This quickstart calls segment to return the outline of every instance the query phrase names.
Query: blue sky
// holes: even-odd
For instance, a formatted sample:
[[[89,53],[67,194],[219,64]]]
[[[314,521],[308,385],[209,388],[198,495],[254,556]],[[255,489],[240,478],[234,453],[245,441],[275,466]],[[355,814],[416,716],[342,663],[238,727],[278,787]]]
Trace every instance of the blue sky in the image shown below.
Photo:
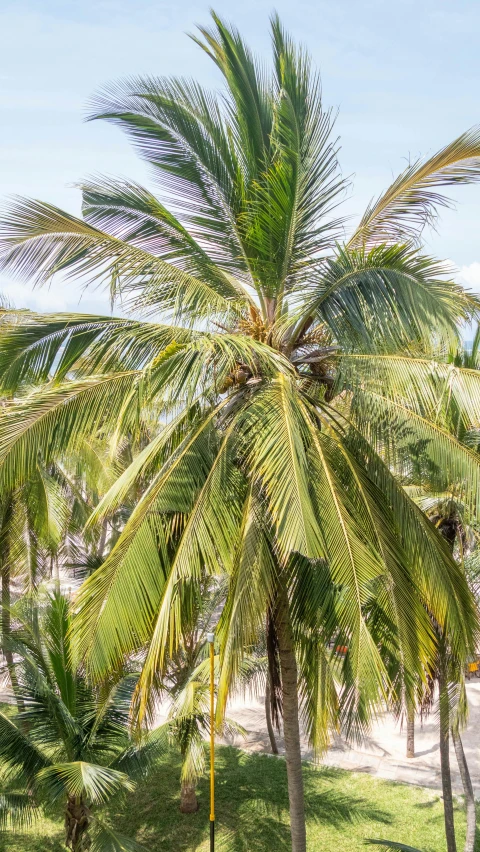
[[[215,68],[185,33],[193,31],[196,23],[208,23],[209,5],[201,2],[166,2],[162,0],[74,0],[0,0],[0,198],[15,193],[41,198],[78,214],[80,201],[75,182],[92,173],[120,175],[148,183],[148,173],[118,129],[99,123],[88,124],[83,121],[89,96],[106,82],[134,73],[196,76],[203,84],[218,87],[220,83]],[[277,0],[275,7],[292,34],[307,46],[321,71],[325,103],[339,109],[337,129],[342,141],[341,161],[344,173],[354,175],[354,189],[347,203],[349,213],[359,215],[371,197],[379,193],[404,166],[406,158],[431,153],[480,120],[480,85],[478,39],[480,28],[480,3],[476,0],[294,0]],[[428,249],[458,265],[460,280],[480,292],[480,186],[456,190],[457,211],[443,214],[439,233],[429,236]],[[267,58],[269,50],[268,19],[274,5],[268,0],[222,0],[214,8],[237,25],[257,51]],[[79,310],[80,286],[59,280],[48,290],[35,291],[2,275],[0,289],[17,307],[26,306],[41,310]],[[108,311],[108,301],[104,293],[88,293],[80,304],[81,310]]]

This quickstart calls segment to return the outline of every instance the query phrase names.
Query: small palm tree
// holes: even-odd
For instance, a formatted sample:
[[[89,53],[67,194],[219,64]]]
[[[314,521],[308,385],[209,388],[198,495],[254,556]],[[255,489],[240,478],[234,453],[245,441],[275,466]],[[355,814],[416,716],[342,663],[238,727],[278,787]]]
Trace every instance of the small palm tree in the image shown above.
[[[75,640],[93,676],[101,677],[134,649],[149,645],[134,703],[140,717],[148,710],[157,680],[166,671],[170,649],[177,646],[205,575],[227,574],[229,587],[218,630],[221,661],[217,711],[221,717],[244,655],[268,621],[272,671],[276,660],[283,716],[293,851],[305,852],[306,837],[299,727],[300,710],[314,747],[324,747],[328,725],[340,716],[350,729],[363,732],[375,707],[393,694],[393,670],[410,692],[437,652],[428,613],[447,631],[460,659],[471,649],[476,612],[465,578],[439,534],[401,488],[396,475],[408,462],[412,436],[426,448],[430,463],[444,468],[451,480],[464,482],[468,501],[480,506],[480,460],[445,427],[452,403],[465,423],[479,424],[480,380],[476,372],[451,365],[442,353],[458,343],[458,325],[479,310],[479,301],[456,284],[446,266],[421,251],[422,231],[448,202],[438,188],[480,179],[480,130],[471,129],[426,161],[412,162],[368,209],[348,238],[337,209],[345,194],[331,112],[324,108],[319,80],[305,51],[296,47],[275,16],[272,21],[273,67],[268,70],[252,54],[237,31],[213,15],[213,26],[194,38],[223,76],[225,91],[221,98],[189,80],[137,78],[115,85],[97,97],[93,117],[109,120],[127,132],[165,192],[165,199],[132,182],[103,179],[83,183],[83,217],[77,218],[50,205],[20,198],[3,217],[0,251],[4,268],[42,284],[58,272],[110,289],[111,298],[144,320],[78,315],[35,316],[7,331],[0,342],[0,372],[4,389],[17,395],[0,420],[0,487],[26,478],[41,449],[47,459],[63,454],[91,434],[106,442],[136,433],[143,409],[161,410],[163,425],[109,490],[90,520],[100,522],[117,508],[140,480],[146,486],[103,565],[87,580],[78,599]],[[342,687],[338,698],[329,673],[329,640],[348,649],[340,662]]]
[[[225,582],[216,582],[213,587],[205,581],[200,595],[194,604],[189,624],[185,619],[181,640],[168,659],[165,676],[155,685],[158,696],[170,701],[170,708],[164,728],[175,745],[179,748],[182,758],[180,804],[180,810],[184,813],[195,813],[198,809],[196,790],[198,779],[206,770],[205,738],[210,735],[211,722],[210,717],[210,658],[207,632],[211,630],[217,613],[226,597],[227,589]],[[264,685],[266,677],[267,657],[256,649],[251,649],[243,660],[236,684],[237,689],[256,691]],[[223,718],[216,730],[220,735],[245,734],[243,728],[232,720]],[[214,659],[215,682],[218,680],[220,660],[217,654]]]
[[[181,813],[195,813],[198,809],[196,790],[198,780],[206,771],[206,755],[204,739],[210,734],[211,727],[210,718],[210,662],[208,656],[208,645],[203,644],[198,649],[200,655],[204,653],[205,657],[193,670],[186,665],[182,669],[181,684],[170,680],[169,692],[173,700],[165,727],[174,743],[180,750],[182,759],[180,805]],[[233,721],[223,718],[216,731],[222,735],[244,733],[243,729]],[[218,675],[219,660],[216,656],[215,669]]]
[[[73,665],[69,640],[70,618],[68,600],[57,592],[42,608],[39,620],[24,620],[15,637],[17,687],[23,709],[11,718],[0,713],[0,757],[7,768],[8,789],[2,797],[3,807],[2,819],[5,825],[8,816],[14,825],[35,815],[44,807],[53,803],[62,803],[65,820],[65,846],[73,852],[85,850],[140,850],[137,843],[119,835],[102,820],[94,807],[108,801],[116,793],[134,788],[134,776],[144,770],[160,739],[154,736],[137,746],[129,736],[129,709],[135,678],[127,674],[98,689],[88,686],[81,668]]]

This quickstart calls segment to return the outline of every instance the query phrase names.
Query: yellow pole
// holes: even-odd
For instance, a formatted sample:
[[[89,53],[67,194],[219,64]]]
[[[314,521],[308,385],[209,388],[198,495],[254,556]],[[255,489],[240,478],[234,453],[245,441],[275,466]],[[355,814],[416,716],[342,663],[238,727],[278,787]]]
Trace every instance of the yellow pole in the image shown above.
[[[214,682],[214,658],[215,654],[214,647],[214,633],[208,633],[207,637],[210,647],[210,852],[214,852],[215,842],[215,705]]]

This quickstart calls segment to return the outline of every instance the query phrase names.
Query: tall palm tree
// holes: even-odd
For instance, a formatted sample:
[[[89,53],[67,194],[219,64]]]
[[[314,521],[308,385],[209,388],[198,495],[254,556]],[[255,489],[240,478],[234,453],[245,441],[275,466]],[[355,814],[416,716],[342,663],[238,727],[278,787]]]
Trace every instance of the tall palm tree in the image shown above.
[[[434,703],[434,685],[438,685],[438,703],[440,730],[440,758],[447,844],[448,852],[456,852],[453,800],[450,765],[449,742],[452,737],[464,791],[467,815],[467,830],[464,852],[473,852],[476,840],[476,806],[472,783],[461,737],[461,729],[466,723],[468,716],[468,705],[465,690],[465,666],[452,655],[444,641],[440,641],[437,665],[430,673],[431,687],[423,698],[424,710]],[[461,494],[455,493],[455,488],[445,489],[445,482],[436,482],[440,489],[429,493],[426,489],[414,498],[444,537],[456,558],[464,565],[464,558],[477,543],[478,533],[465,510]],[[466,579],[471,582],[470,574],[467,568]],[[476,591],[473,583],[472,592]]]
[[[110,515],[140,478],[147,485],[104,564],[86,582],[77,600],[76,645],[94,676],[100,676],[145,642],[149,647],[134,701],[139,716],[148,711],[152,690],[178,640],[205,576],[226,572],[230,585],[217,632],[222,654],[217,709],[220,718],[244,653],[268,621],[274,700],[283,713],[293,851],[305,852],[306,842],[299,721],[301,711],[314,747],[324,747],[328,723],[338,714],[354,734],[365,730],[373,708],[398,688],[411,691],[437,650],[428,613],[432,613],[461,659],[471,647],[475,606],[464,577],[444,541],[403,490],[392,471],[407,463],[413,433],[433,465],[444,466],[451,481],[464,481],[467,499],[478,507],[480,476],[478,458],[452,436],[443,422],[452,401],[466,423],[479,424],[480,384],[477,374],[449,365],[441,353],[459,341],[457,327],[479,309],[479,302],[451,280],[451,271],[421,250],[422,230],[448,202],[440,188],[480,179],[480,130],[472,129],[426,161],[412,162],[367,210],[348,240],[338,210],[347,185],[340,172],[331,112],[323,108],[319,79],[306,52],[296,47],[275,16],[272,20],[273,67],[268,69],[251,54],[238,32],[213,15],[213,26],[194,37],[224,78],[221,97],[186,79],[134,78],[104,90],[96,100],[92,117],[109,120],[126,131],[164,192],[164,199],[135,183],[96,178],[83,183],[83,218],[77,218],[44,202],[16,199],[3,216],[0,247],[3,268],[41,284],[58,272],[109,289],[113,303],[119,300],[134,319],[73,315],[37,316],[7,331],[0,342],[0,372],[4,389],[17,395],[0,420],[0,487],[27,476],[40,449],[47,459],[74,447],[88,434],[114,442],[137,431],[141,412],[153,405],[165,423],[109,490],[93,514],[91,524]],[[348,649],[340,660],[329,649],[330,639]],[[332,666],[342,671],[340,696],[333,685]]]

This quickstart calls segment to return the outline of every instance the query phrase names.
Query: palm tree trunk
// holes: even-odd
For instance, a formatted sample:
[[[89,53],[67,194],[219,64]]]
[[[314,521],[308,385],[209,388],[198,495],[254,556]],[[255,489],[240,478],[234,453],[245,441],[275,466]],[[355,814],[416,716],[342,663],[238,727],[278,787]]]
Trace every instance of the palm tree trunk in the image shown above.
[[[467,825],[466,838],[464,852],[474,852],[475,848],[476,834],[476,809],[473,788],[460,734],[452,727],[451,732],[460,773],[465,794]]]
[[[81,797],[69,796],[67,802],[65,814],[65,846],[73,852],[85,852],[91,847],[91,839],[89,833],[90,815],[90,811]]]
[[[54,581],[54,589],[56,594],[60,594],[60,578],[58,558],[56,554],[52,553],[50,557],[50,574]]]
[[[292,848],[292,852],[306,852],[306,833],[304,795],[300,741],[298,692],[297,679],[297,669],[291,625],[289,615],[287,595],[283,592],[282,598],[278,603],[275,620],[279,651],[282,686],[284,735],[289,796]]]
[[[407,750],[406,755],[408,759],[415,758],[415,708],[414,704],[407,700]]]
[[[99,563],[103,562],[103,558],[106,544],[108,527],[108,519],[104,519],[101,526],[101,532],[97,549],[97,558]]]
[[[19,711],[24,710],[24,703],[18,696],[19,689],[13,656],[10,643],[11,637],[11,575],[10,552],[10,527],[13,511],[13,500],[11,495],[7,495],[5,499],[0,536],[1,586],[1,600],[2,608],[1,619],[2,641],[2,651],[6,662],[11,684],[12,691],[16,699]]]
[[[272,754],[278,755],[278,749],[272,720],[271,705],[271,692],[270,675],[267,671],[266,683],[265,706],[266,721]]]
[[[453,803],[449,749],[449,733],[450,729],[449,718],[449,708],[448,685],[442,672],[438,677],[439,691],[440,731],[440,754],[444,812],[445,830],[447,845],[447,852],[457,852],[455,833]]]
[[[16,694],[18,687],[12,651],[10,647],[11,625],[11,619],[10,610],[11,604],[10,581],[10,567],[8,557],[6,559],[3,553],[1,576],[2,586],[1,592],[2,610],[1,624],[2,626],[2,649],[6,662],[12,687],[12,691]]]
[[[33,521],[27,506],[27,524],[28,546],[29,587],[30,594],[32,593],[37,589],[38,573],[38,543],[33,528]]]
[[[196,813],[199,807],[194,784],[188,782],[182,781],[181,784],[180,811],[185,814]]]

